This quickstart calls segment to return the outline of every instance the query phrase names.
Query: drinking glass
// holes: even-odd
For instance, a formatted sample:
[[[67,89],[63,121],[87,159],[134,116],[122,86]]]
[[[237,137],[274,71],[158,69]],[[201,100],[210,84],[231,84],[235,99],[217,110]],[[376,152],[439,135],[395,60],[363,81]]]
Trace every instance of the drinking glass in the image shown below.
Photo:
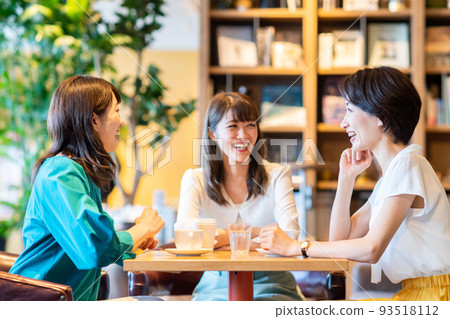
[[[251,239],[251,231],[252,229],[251,224],[243,223],[228,224],[229,233],[229,237],[232,254],[247,254],[249,251]]]

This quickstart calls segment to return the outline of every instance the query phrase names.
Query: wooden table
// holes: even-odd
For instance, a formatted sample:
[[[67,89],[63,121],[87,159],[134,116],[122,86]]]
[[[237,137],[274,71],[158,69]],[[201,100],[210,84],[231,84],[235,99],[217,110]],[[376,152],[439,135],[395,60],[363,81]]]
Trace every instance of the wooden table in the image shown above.
[[[217,251],[200,256],[177,256],[170,254],[165,251],[150,251],[136,257],[136,259],[128,259],[124,261],[124,271],[229,271],[229,300],[253,300],[253,271],[347,271],[349,268],[349,263],[347,259],[304,258],[290,257],[268,257],[256,252],[251,252],[247,255],[232,255],[230,251]]]

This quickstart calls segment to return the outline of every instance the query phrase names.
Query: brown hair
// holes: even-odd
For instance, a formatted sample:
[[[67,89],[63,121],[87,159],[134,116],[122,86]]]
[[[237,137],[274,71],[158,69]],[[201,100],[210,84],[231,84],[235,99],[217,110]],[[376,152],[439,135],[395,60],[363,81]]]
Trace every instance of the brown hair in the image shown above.
[[[122,101],[117,89],[106,80],[86,75],[74,75],[63,81],[55,91],[52,98],[48,115],[47,126],[52,142],[51,148],[46,155],[39,159],[35,166],[33,177],[33,181],[45,159],[61,154],[68,156],[82,166],[87,176],[90,176],[96,185],[103,189],[108,186],[115,174],[116,165],[110,155],[106,152],[98,134],[93,128],[92,119],[94,113],[100,116],[105,113],[113,101],[112,94],[116,97],[118,104]]]
[[[217,144],[208,137],[208,128],[214,131],[217,125],[226,114],[231,111],[235,120],[240,122],[255,121],[258,135],[256,142],[256,146],[262,138],[259,126],[259,109],[251,98],[247,96],[237,93],[218,93],[211,99],[205,118],[203,133],[203,139],[210,142],[203,146],[202,165],[206,187],[206,192],[209,198],[221,205],[228,205],[221,191],[221,186],[224,181],[224,174],[223,159],[219,160],[210,160],[208,155],[212,155],[217,154],[218,148]],[[254,158],[253,153],[257,151],[260,158],[264,158],[265,152],[264,147],[259,147],[258,149],[254,148],[250,156],[249,169],[247,175],[247,179],[248,199],[254,196],[264,195],[264,191],[261,187],[265,188],[268,181],[268,176],[264,166],[259,164]]]

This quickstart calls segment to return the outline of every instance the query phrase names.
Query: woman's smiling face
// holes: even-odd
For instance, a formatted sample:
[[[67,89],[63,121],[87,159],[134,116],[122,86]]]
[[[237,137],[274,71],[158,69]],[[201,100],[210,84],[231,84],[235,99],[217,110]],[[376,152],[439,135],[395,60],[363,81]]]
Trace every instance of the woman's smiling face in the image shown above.
[[[224,161],[227,160],[229,164],[238,164],[245,163],[248,159],[258,138],[258,133],[256,121],[237,121],[231,111],[228,111],[217,124],[215,130],[208,129],[210,138],[216,142],[224,155]]]
[[[345,129],[349,137],[354,151],[372,150],[377,143],[382,139],[383,133],[380,127],[381,122],[378,118],[364,111],[363,110],[347,101],[346,104],[346,114],[341,123],[341,127]]]
[[[120,137],[120,128],[124,125],[119,112],[119,108],[117,100],[113,93],[111,93],[113,97],[112,98],[112,103],[105,112],[100,116],[94,113],[93,116],[93,121],[94,129],[98,134],[105,150],[109,153],[115,151],[119,141]]]

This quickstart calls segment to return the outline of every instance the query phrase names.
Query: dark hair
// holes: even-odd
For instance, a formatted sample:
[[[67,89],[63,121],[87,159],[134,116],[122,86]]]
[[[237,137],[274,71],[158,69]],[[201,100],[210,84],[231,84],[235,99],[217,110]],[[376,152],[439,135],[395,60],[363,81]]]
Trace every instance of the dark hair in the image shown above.
[[[408,77],[398,70],[390,67],[383,66],[374,68],[365,68],[345,78],[340,84],[340,92],[344,98],[367,113],[375,116],[383,122],[383,132],[392,135],[394,143],[399,143],[408,144],[420,117],[421,101],[420,97],[416,89]]]
[[[82,166],[87,176],[91,177],[95,184],[101,188],[108,187],[115,173],[116,166],[113,160],[104,148],[99,136],[93,127],[92,118],[94,113],[100,116],[105,113],[113,101],[113,93],[119,104],[121,100],[119,92],[111,83],[103,79],[85,75],[74,75],[63,81],[54,92],[50,105],[47,122],[48,131],[52,141],[51,147],[47,154],[38,160],[35,166],[33,180],[45,160],[60,153],[68,156]]]
[[[258,146],[258,141],[262,138],[259,126],[259,109],[255,102],[247,96],[237,93],[219,93],[214,96],[210,102],[205,118],[203,133],[204,140],[210,140],[208,134],[208,128],[214,131],[217,125],[227,112],[231,111],[235,120],[240,122],[255,121],[258,135],[256,142]],[[228,205],[221,191],[221,186],[224,181],[224,173],[223,160],[208,160],[208,155],[217,154],[218,146],[212,141],[206,145],[203,145],[202,165],[203,169],[206,187],[206,192],[209,198],[221,205]],[[263,146],[258,149],[254,148],[250,156],[249,169],[247,175],[247,179],[248,199],[254,196],[263,195],[268,180],[268,176],[264,166],[258,164],[253,155],[253,152],[258,152],[260,158],[264,158],[265,150]]]

